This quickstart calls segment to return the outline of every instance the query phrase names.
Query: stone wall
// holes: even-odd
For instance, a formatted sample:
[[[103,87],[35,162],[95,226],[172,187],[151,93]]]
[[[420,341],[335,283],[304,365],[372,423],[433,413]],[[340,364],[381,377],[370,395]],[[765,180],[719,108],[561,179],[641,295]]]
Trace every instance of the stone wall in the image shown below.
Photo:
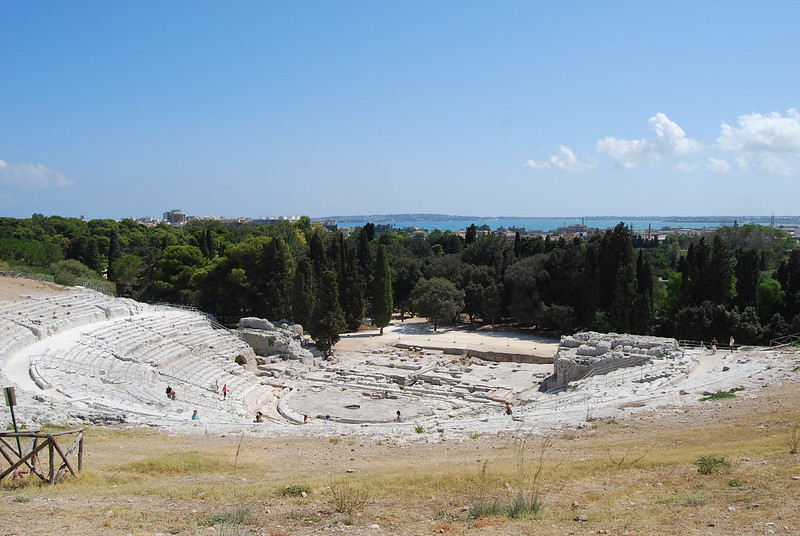
[[[545,383],[546,390],[566,387],[569,382],[579,380],[590,374],[596,375],[603,374],[625,367],[640,366],[656,359],[674,359],[681,356],[676,339],[611,333],[583,332],[570,336],[562,336],[559,348],[554,359],[554,374]]]
[[[534,364],[548,364],[553,363],[553,357],[541,356],[530,354],[513,353],[508,352],[484,351],[462,348],[411,345],[404,343],[398,343],[393,345],[400,349],[408,349],[421,348],[428,350],[440,351],[449,355],[463,355],[467,357],[473,357],[487,361],[496,362],[512,362]]]
[[[277,357],[283,359],[298,360],[310,366],[313,362],[313,354],[307,349],[302,347],[301,339],[303,334],[303,329],[301,325],[281,322],[274,324],[265,319],[250,317],[240,318],[240,336],[245,343],[252,347],[256,355],[264,357]]]

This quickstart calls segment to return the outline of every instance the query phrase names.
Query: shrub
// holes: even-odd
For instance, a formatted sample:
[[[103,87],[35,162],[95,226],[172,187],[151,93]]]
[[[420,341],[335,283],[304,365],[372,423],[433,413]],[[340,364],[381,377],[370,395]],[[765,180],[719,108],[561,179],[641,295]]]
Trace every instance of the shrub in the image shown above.
[[[418,424],[415,427],[415,432],[419,434],[424,433],[424,428],[422,425]]]
[[[730,469],[731,464],[725,457],[713,455],[706,455],[701,457],[693,464],[698,467],[698,472],[705,475],[721,473]]]
[[[305,485],[291,485],[284,488],[280,491],[281,494],[286,495],[299,496],[303,493],[308,493],[312,490],[309,486]]]
[[[350,482],[331,482],[328,487],[328,492],[331,498],[335,512],[345,514],[350,516],[362,509],[369,503],[369,494],[367,490],[356,486]]]
[[[738,388],[733,388],[727,391],[718,391],[711,395],[701,398],[700,401],[710,401],[721,400],[725,399],[738,398],[734,393],[745,390],[743,387],[736,387]]]
[[[471,519],[478,519],[484,517],[500,515],[503,511],[503,508],[497,499],[489,499],[482,497],[473,501],[468,511],[468,517]]]
[[[512,519],[530,515],[537,516],[542,509],[543,506],[538,488],[527,492],[520,490],[512,501],[506,505],[505,510],[508,517]]]
[[[233,511],[224,511],[223,513],[214,515],[206,521],[205,526],[223,525],[238,525],[246,523],[252,520],[252,514],[249,508],[241,508]]]

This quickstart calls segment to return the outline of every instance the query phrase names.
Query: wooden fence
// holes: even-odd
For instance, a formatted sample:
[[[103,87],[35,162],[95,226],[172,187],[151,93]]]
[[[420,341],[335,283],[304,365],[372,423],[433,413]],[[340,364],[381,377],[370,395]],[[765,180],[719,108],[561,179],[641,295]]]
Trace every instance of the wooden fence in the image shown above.
[[[37,476],[43,481],[54,484],[62,479],[68,472],[75,476],[82,468],[83,462],[84,438],[83,429],[48,433],[43,433],[36,431],[0,432],[0,454],[10,466],[0,473],[0,481],[11,474],[14,479],[29,473]],[[71,439],[72,443],[66,448],[61,447]],[[71,459],[77,450],[77,460]],[[59,439],[63,441],[62,445],[58,444]]]

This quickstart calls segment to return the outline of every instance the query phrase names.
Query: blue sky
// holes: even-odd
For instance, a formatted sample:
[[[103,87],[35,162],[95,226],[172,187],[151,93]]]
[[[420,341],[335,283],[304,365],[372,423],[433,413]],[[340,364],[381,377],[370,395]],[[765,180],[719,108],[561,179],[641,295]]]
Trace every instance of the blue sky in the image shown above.
[[[39,1],[0,1],[0,216],[27,217],[34,213],[101,218],[156,216],[175,207],[197,216],[337,215],[428,212],[482,216],[721,215],[797,215],[800,189],[800,2],[698,2],[374,1]]]

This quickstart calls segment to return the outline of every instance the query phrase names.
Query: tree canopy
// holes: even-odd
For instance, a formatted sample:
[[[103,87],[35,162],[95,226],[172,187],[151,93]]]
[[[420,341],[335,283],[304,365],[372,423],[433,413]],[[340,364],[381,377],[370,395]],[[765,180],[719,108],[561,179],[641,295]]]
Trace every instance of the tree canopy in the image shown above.
[[[215,221],[191,221],[181,228],[163,224],[146,226],[131,220],[89,220],[37,214],[28,219],[0,218],[0,260],[7,268],[46,274],[66,284],[92,280],[99,286],[116,286],[117,294],[147,301],[165,301],[195,306],[232,325],[245,315],[301,322],[325,352],[331,351],[341,332],[359,330],[367,315],[379,330],[387,325],[393,312],[417,313],[431,320],[435,330],[443,322],[520,323],[565,334],[582,328],[707,340],[732,334],[745,345],[800,331],[800,253],[793,239],[782,230],[756,225],[732,226],[696,236],[672,234],[661,240],[637,235],[623,224],[583,237],[526,236],[521,232],[492,232],[486,227],[469,226],[464,234],[437,230],[427,235],[370,223],[349,233],[331,232],[304,216],[297,222],[282,221],[275,225],[234,224]]]

